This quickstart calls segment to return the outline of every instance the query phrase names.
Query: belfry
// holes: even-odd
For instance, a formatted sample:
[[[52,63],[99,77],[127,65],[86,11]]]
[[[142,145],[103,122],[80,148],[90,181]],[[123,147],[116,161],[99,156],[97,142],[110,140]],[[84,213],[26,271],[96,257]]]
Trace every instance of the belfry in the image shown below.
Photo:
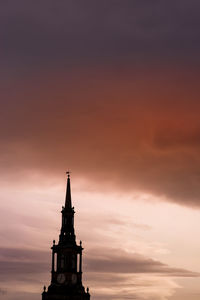
[[[52,260],[51,279],[51,283],[48,288],[48,290],[45,286],[42,295],[42,300],[90,300],[89,288],[85,291],[84,285],[83,287],[82,282],[82,243],[80,240],[80,245],[76,245],[76,238],[74,228],[74,207],[72,207],[71,195],[70,178],[69,172],[67,172],[67,183],[65,205],[62,209],[62,222],[58,245],[53,240],[52,253]]]

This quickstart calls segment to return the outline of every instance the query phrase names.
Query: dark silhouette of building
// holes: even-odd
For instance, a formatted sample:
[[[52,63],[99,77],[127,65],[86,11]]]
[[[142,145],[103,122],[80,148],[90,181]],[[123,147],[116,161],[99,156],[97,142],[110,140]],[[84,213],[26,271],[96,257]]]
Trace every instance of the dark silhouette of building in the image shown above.
[[[67,184],[65,204],[61,211],[62,215],[62,222],[61,231],[59,237],[59,241],[57,245],[53,240],[52,253],[52,263],[51,278],[51,282],[47,291],[45,286],[42,295],[42,300],[90,300],[89,288],[85,291],[84,285],[83,287],[82,282],[82,241],[79,246],[76,243],[76,238],[74,228],[74,207],[72,207],[71,199],[70,176],[68,171],[67,174]]]

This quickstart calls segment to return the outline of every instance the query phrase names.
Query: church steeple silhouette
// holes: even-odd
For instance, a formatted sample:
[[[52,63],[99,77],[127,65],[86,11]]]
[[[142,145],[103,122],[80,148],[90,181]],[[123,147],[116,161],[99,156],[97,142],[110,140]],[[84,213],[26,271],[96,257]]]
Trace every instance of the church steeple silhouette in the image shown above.
[[[83,287],[82,282],[82,243],[80,240],[80,245],[76,245],[76,239],[74,227],[74,207],[72,207],[71,195],[70,176],[69,172],[67,172],[67,183],[66,192],[65,205],[62,209],[62,222],[58,245],[53,240],[52,253],[51,283],[49,286],[47,291],[45,286],[42,295],[42,300],[90,300],[89,288],[85,291],[84,285]]]

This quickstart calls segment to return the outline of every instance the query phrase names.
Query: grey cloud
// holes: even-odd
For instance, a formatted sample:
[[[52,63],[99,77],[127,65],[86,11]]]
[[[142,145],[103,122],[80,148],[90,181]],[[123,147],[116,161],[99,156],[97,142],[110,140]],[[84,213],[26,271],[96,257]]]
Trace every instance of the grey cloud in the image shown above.
[[[4,289],[0,288],[0,295],[2,295],[2,296],[7,294],[7,291]]]
[[[122,274],[129,274],[148,273],[157,274],[165,276],[190,277],[195,277],[200,275],[194,272],[178,268],[172,268],[158,261],[145,257],[141,255],[128,253],[119,249],[108,249],[104,248],[100,249],[99,248],[88,251],[84,261],[85,263],[85,268],[86,272]],[[26,274],[40,274],[46,272],[48,273],[48,269],[50,265],[50,253],[45,252],[26,249],[4,248],[0,248],[0,266],[2,271],[1,276],[1,281],[3,278],[7,280],[10,275],[14,277],[11,279],[16,279],[16,274],[19,278],[24,279]],[[119,277],[115,276],[116,280]]]
[[[46,278],[46,275],[49,274],[50,265],[49,263],[45,263],[39,262],[41,263],[32,262],[34,263],[28,262],[22,262],[24,261],[19,262],[5,261],[0,261],[1,274],[0,275],[0,280],[2,283],[15,282],[28,283],[26,282],[33,283],[40,283],[42,280],[42,278]]]
[[[29,249],[13,248],[0,248],[0,260],[9,260],[13,262],[21,262],[19,261],[28,262],[43,262],[48,260],[48,257],[47,252],[43,251]]]
[[[160,294],[159,285],[160,281],[166,287],[164,295],[170,290],[175,288],[167,278],[174,277],[195,277],[199,274],[189,271],[175,268],[171,268],[162,263],[140,255],[127,253],[119,249],[112,249],[98,248],[88,252],[86,257],[84,257],[84,280],[91,288],[92,295],[94,299],[105,299],[109,294],[109,299],[121,299],[123,294],[123,299],[148,299],[166,299]],[[21,286],[22,291],[24,286],[32,284],[38,289],[39,294],[44,283],[48,284],[50,277],[50,263],[47,263],[47,258],[51,262],[49,257],[44,258],[44,252],[27,249],[6,249],[0,248],[1,257],[0,264],[1,271],[0,280],[2,284],[7,284],[11,283]],[[15,293],[15,299],[20,299],[20,293],[14,291],[14,284],[4,296],[6,300],[12,300]],[[21,299],[31,299],[35,300],[37,293],[21,293]],[[147,289],[142,293],[137,292],[144,288],[154,287],[152,291]],[[123,289],[123,293],[118,291],[119,284]],[[142,276],[148,274],[148,279]],[[156,281],[152,276],[158,276]],[[158,291],[155,286],[158,285]]]
[[[20,300],[25,299],[32,300],[36,300],[40,299],[41,295],[40,295],[41,293],[40,292],[36,293],[20,292],[12,291],[8,291],[6,295],[4,295],[3,300]]]
[[[157,274],[165,276],[176,277],[195,277],[200,275],[194,272],[178,268],[172,268],[167,265],[155,260],[142,256],[138,254],[132,254],[124,252],[118,249],[106,250],[108,251],[102,249],[100,256],[96,255],[96,257],[89,252],[85,262],[86,266],[86,270],[90,272],[98,272],[120,274],[124,274],[122,273],[129,274],[146,273]]]
[[[33,282],[38,282],[38,275],[44,274],[44,273],[48,274],[50,266],[50,251],[48,252],[33,250],[29,249],[11,248],[0,248],[0,267],[1,271],[0,276],[0,281],[3,282],[15,281],[28,282],[26,281]]]

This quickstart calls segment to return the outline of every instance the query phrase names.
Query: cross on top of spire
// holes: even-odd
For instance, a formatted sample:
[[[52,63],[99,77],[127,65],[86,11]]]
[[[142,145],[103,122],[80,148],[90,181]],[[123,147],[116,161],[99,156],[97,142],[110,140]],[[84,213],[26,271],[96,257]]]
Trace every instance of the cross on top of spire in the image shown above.
[[[70,178],[71,171],[68,170],[66,173],[68,178]]]

